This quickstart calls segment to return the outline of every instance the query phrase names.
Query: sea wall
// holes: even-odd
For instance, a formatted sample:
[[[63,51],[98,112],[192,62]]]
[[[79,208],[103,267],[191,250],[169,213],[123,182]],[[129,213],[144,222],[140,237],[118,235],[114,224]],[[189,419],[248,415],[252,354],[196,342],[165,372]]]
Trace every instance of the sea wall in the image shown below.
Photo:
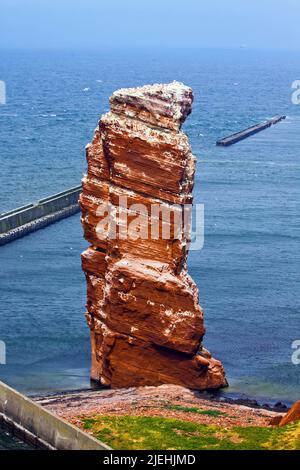
[[[0,425],[5,427],[19,438],[37,448],[57,450],[110,450],[108,446],[92,437],[35,403],[30,399],[11,388],[0,381]]]
[[[82,189],[81,185],[59,193],[40,200],[35,204],[30,204],[0,215],[0,246],[3,245],[53,223],[79,212],[78,200]]]

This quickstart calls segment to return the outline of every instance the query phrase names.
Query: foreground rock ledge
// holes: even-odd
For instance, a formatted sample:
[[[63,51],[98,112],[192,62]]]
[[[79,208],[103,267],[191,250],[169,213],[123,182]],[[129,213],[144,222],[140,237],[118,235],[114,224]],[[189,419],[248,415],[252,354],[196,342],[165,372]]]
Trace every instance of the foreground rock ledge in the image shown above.
[[[84,235],[90,246],[82,255],[82,264],[87,280],[87,319],[91,331],[92,359],[91,378],[111,387],[152,386],[168,383],[180,385],[195,389],[209,389],[227,386],[223,366],[201,345],[204,334],[203,312],[198,302],[198,288],[187,272],[188,236],[175,237],[174,218],[169,219],[170,236],[166,240],[160,232],[156,239],[137,239],[109,236],[117,215],[123,211],[129,221],[133,219],[132,204],[143,204],[147,209],[155,205],[162,209],[183,212],[184,204],[191,203],[196,160],[191,151],[187,136],[180,129],[186,117],[190,114],[193,98],[192,90],[179,82],[163,85],[154,85],[115,91],[110,100],[111,111],[102,117],[94,135],[92,143],[87,146],[88,174],[83,180],[83,192],[80,199]],[[102,203],[109,203],[112,209],[107,224],[107,237],[99,236],[99,226],[107,215],[98,210]],[[120,197],[127,200],[126,205],[119,209]]]

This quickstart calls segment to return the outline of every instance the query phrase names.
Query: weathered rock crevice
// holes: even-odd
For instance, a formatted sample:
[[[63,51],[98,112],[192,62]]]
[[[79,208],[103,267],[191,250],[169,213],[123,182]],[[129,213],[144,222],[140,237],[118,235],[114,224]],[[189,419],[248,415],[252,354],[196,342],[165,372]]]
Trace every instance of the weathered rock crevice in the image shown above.
[[[87,319],[91,332],[92,356],[92,378],[107,386],[122,387],[171,383],[198,389],[217,388],[227,385],[222,364],[213,358],[202,346],[205,330],[202,310],[199,304],[197,286],[188,274],[186,261],[189,243],[189,233],[177,222],[184,219],[185,204],[191,204],[196,160],[191,151],[187,136],[180,129],[182,124],[191,111],[193,97],[191,89],[177,82],[164,85],[155,85],[115,91],[110,100],[111,111],[102,117],[91,144],[87,146],[88,173],[83,180],[83,192],[80,199],[84,235],[90,246],[82,255],[82,265],[87,281]],[[152,229],[153,224],[161,225],[159,231],[153,237]],[[130,234],[124,232],[128,225],[134,227]],[[98,211],[106,203],[109,209]],[[168,230],[168,237],[164,236],[163,227]],[[164,217],[168,211],[172,213],[170,218]],[[158,209],[153,216],[153,207]],[[147,225],[148,231],[142,232]]]

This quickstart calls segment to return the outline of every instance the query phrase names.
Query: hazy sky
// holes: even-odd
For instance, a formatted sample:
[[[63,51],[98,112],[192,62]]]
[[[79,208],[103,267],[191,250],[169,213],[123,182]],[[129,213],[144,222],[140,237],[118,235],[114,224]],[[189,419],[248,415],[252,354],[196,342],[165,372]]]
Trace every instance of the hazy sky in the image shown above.
[[[250,48],[267,48],[300,49],[300,0],[138,0],[0,0],[0,48],[104,48],[134,45],[145,46],[223,47],[239,47],[244,45]]]

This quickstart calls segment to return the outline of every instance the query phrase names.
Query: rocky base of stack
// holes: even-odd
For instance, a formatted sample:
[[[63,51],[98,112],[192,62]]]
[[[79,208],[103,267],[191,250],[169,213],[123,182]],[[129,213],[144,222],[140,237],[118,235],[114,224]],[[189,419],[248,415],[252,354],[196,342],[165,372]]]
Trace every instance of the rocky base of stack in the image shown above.
[[[111,111],[101,118],[92,143],[87,146],[88,175],[83,179],[83,192],[81,196],[82,220],[85,237],[91,245],[82,255],[82,263],[87,281],[87,318],[91,333],[92,355],[91,378],[111,387],[125,387],[171,383],[198,389],[218,388],[227,385],[222,364],[211,357],[210,353],[201,345],[205,331],[202,310],[198,302],[198,289],[186,271],[186,263],[188,240],[186,236],[179,239],[175,236],[174,219],[169,220],[170,237],[166,239],[160,235],[156,238],[109,237],[111,230],[116,221],[116,213],[126,215],[127,224],[137,216],[132,209],[133,204],[143,204],[147,209],[155,205],[161,209],[178,211],[182,217],[185,203],[191,203],[196,158],[192,155],[186,135],[180,131],[181,124],[191,111],[192,99],[192,89],[175,82],[168,85],[156,85],[133,89],[120,90],[111,97]],[[105,216],[98,208],[104,203],[111,205],[107,235],[103,236],[98,230]],[[120,198],[126,198],[126,206],[119,207]]]

